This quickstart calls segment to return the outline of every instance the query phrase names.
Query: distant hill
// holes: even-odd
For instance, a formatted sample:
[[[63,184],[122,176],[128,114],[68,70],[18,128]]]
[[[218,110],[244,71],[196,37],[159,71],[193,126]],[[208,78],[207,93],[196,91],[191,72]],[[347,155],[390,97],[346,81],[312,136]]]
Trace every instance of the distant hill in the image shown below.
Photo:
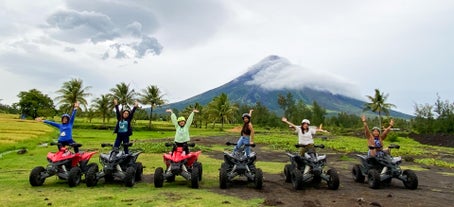
[[[328,110],[330,114],[342,112],[346,112],[350,114],[361,114],[365,102],[351,97],[347,95],[351,89],[349,84],[343,82],[335,77],[323,77],[323,81],[317,82],[317,78],[322,79],[320,74],[316,74],[308,73],[307,69],[291,64],[287,59],[273,55],[267,57],[250,68],[246,73],[223,85],[182,101],[169,104],[156,110],[157,114],[165,108],[171,108],[182,109],[197,102],[204,106],[222,93],[226,93],[231,101],[243,104],[253,105],[259,102],[278,114],[283,114],[277,102],[278,93],[284,95],[290,92],[296,100],[303,100],[306,104],[311,105],[314,100],[320,105]],[[395,111],[391,111],[391,116],[410,119],[410,115]],[[315,76],[314,81],[310,76]],[[305,82],[299,80],[310,80]],[[345,93],[345,95],[340,94]]]

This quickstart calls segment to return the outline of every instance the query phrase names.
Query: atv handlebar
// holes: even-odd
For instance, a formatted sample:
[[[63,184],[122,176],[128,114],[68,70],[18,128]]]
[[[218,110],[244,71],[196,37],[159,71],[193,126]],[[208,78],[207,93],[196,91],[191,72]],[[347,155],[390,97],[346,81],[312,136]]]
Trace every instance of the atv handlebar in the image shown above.
[[[226,142],[226,145],[231,146],[235,146],[238,144],[236,143]],[[245,146],[255,147],[257,145],[255,144],[245,144]]]
[[[102,143],[101,146],[101,147],[105,148],[103,147],[113,147],[113,144],[107,143]]]
[[[323,149],[326,147],[322,144],[318,145],[314,145],[314,147]],[[308,145],[296,144],[295,143],[295,147],[298,148],[302,147],[306,147]]]
[[[394,149],[392,148],[396,149],[400,149],[400,146],[396,144],[392,144],[387,147],[390,149]],[[369,146],[367,147],[371,150],[377,149],[381,149],[383,147]]]
[[[83,144],[76,143],[73,143],[66,145],[72,147],[74,148],[75,147],[81,147],[82,145]],[[56,145],[59,146],[64,146],[62,145],[64,144],[60,143],[51,142],[50,145],[52,146]]]
[[[167,147],[170,147],[175,145],[175,143],[165,143],[166,148]],[[190,147],[195,147],[195,143],[188,143],[186,144]]]

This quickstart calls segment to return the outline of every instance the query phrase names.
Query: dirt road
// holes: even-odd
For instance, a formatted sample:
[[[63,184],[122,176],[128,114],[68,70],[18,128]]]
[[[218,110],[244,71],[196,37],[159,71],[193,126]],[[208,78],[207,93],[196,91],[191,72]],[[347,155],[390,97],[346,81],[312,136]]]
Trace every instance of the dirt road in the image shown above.
[[[360,207],[371,206],[419,206],[423,207],[434,206],[454,206],[454,169],[434,167],[429,168],[421,165],[424,170],[416,172],[419,180],[419,184],[418,189],[414,190],[405,189],[402,182],[398,180],[393,180],[391,186],[382,188],[377,190],[370,189],[366,183],[362,184],[354,182],[351,175],[351,167],[358,162],[356,160],[346,161],[340,159],[342,154],[326,150],[320,150],[320,153],[327,154],[328,165],[325,169],[332,168],[336,168],[339,174],[341,184],[338,190],[329,190],[323,181],[321,186],[317,188],[309,186],[302,190],[295,191],[290,183],[285,183],[283,174],[265,174],[264,179],[264,185],[262,190],[256,190],[251,186],[239,181],[225,189],[213,188],[212,191],[223,194],[244,198],[265,198],[263,206],[289,206],[326,207],[330,206],[343,207],[349,207],[356,206]],[[262,150],[263,146],[259,146],[254,149],[258,156],[258,160],[278,162],[282,162],[282,169],[288,161],[287,156],[282,152],[271,152]],[[208,139],[206,138],[193,139],[196,144],[208,146],[215,144],[224,143],[228,141],[236,140],[236,138],[228,137],[213,137]],[[205,153],[214,158],[222,160],[222,153],[216,152]],[[406,165],[417,165],[414,163],[404,163],[402,167],[404,170]],[[355,155],[346,155],[353,158]]]

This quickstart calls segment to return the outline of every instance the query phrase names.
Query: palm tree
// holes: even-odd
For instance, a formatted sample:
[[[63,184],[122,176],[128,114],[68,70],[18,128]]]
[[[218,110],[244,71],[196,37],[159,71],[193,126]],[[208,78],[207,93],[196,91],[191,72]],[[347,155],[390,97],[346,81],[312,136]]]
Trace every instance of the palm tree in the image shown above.
[[[389,116],[389,110],[396,107],[395,105],[390,103],[386,103],[387,97],[388,99],[389,94],[385,94],[379,91],[381,90],[375,88],[375,92],[374,96],[366,96],[370,101],[370,103],[365,103],[364,107],[364,111],[369,110],[378,113],[379,119],[379,123],[380,129],[382,124],[382,120],[381,116],[383,112],[384,113],[388,116]]]
[[[85,109],[87,108],[87,104],[86,97],[91,95],[91,94],[87,92],[91,87],[90,86],[84,87],[83,86],[83,81],[80,79],[71,79],[70,81],[64,82],[61,88],[56,92],[60,94],[61,95],[56,97],[56,102],[57,100],[59,105],[60,104],[62,109],[66,111],[70,111],[74,104],[74,103],[79,102],[82,107],[83,105]]]
[[[221,129],[222,131],[225,122],[233,121],[235,113],[238,109],[239,108],[235,105],[230,103],[227,94],[223,93],[222,94],[214,98],[207,106],[207,114],[208,112],[209,119],[213,120],[213,127],[216,121],[221,121]]]
[[[110,114],[113,107],[113,105],[111,99],[112,99],[110,94],[104,94],[94,100],[93,105],[94,110],[102,115],[103,121],[103,126],[105,126],[105,120]]]
[[[163,95],[159,88],[155,85],[150,85],[146,87],[148,88],[143,89],[141,94],[139,94],[141,98],[139,99],[140,103],[144,104],[145,105],[149,104],[150,106],[150,113],[148,114],[149,122],[149,126],[147,127],[151,128],[151,122],[153,109],[157,106],[161,106],[161,105],[165,104],[166,101],[163,99]]]
[[[122,105],[121,108],[122,111],[125,108],[129,108],[128,104],[131,105],[134,103],[134,99],[136,94],[134,90],[135,89],[130,89],[130,85],[123,82],[122,82],[118,84],[117,83],[115,88],[111,88],[110,90],[112,94],[111,95],[118,100],[118,103]]]

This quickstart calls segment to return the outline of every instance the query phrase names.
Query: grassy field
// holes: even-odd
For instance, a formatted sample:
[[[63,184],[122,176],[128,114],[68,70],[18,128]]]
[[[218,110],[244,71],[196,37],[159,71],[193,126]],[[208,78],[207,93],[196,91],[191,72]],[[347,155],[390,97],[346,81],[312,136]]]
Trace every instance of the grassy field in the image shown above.
[[[87,188],[84,183],[74,188],[69,188],[66,182],[58,180],[55,176],[48,178],[42,187],[31,187],[28,181],[28,177],[32,168],[39,165],[45,166],[47,162],[45,157],[47,152],[56,150],[55,146],[41,145],[56,139],[58,132],[54,129],[40,122],[18,120],[16,116],[6,115],[0,115],[0,179],[1,183],[0,188],[0,206],[129,206],[211,206],[215,205],[230,206],[260,206],[263,201],[262,197],[245,200],[215,193],[212,189],[218,189],[218,171],[221,161],[209,157],[203,154],[200,158],[204,168],[203,180],[201,184],[201,189],[191,189],[181,177],[177,177],[177,183],[166,183],[163,188],[158,189],[154,188],[152,181],[138,183],[132,188],[125,187],[120,184],[105,184],[102,180],[96,187]],[[152,131],[141,130],[147,125],[148,121],[140,121],[135,124],[139,128],[130,139],[138,143],[134,146],[141,148],[144,152],[139,156],[139,160],[145,165],[144,175],[152,175],[156,167],[163,167],[162,152],[168,151],[161,142],[156,142],[157,139],[172,140],[174,132],[171,124],[166,122],[156,122]],[[393,152],[393,154],[414,157],[414,162],[453,168],[454,162],[438,159],[444,154],[454,154],[454,148],[425,146],[407,138],[399,137],[396,141],[402,148]],[[111,129],[105,130],[88,129],[90,125],[101,125],[100,120],[96,120],[90,123],[82,119],[77,121],[73,136],[76,141],[83,144],[82,150],[108,151],[100,148],[100,143],[108,142],[112,143],[115,137]],[[294,151],[293,145],[296,141],[296,136],[289,131],[269,130],[262,129],[257,126],[256,144],[264,144],[271,150],[283,151],[287,150]],[[365,152],[365,140],[360,138],[328,135],[326,139],[317,138],[315,143],[324,143],[327,147],[343,153]],[[193,137],[228,136],[237,137],[237,132],[222,131],[218,129],[190,129]],[[262,168],[264,172],[276,174],[282,171],[282,163],[261,161],[256,164]],[[212,151],[222,152],[224,147],[222,142],[210,148],[199,146],[203,152]],[[14,153],[21,148],[26,148],[28,153],[22,154]],[[91,161],[98,163],[99,152]],[[225,129],[231,129],[236,125],[228,125]],[[113,121],[107,125],[114,125]]]

